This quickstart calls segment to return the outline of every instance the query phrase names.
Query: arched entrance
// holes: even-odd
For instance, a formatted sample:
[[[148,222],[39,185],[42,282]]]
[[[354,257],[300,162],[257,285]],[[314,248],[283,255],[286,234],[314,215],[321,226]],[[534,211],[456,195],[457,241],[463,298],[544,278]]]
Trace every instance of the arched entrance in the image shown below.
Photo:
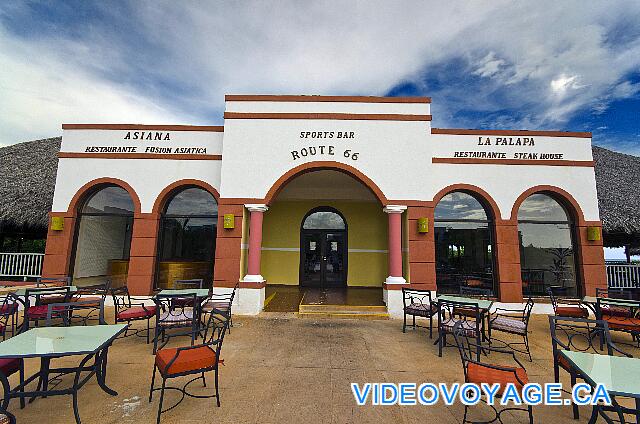
[[[112,288],[122,286],[126,283],[128,273],[130,249],[135,206],[131,197],[125,189],[116,185],[104,185],[95,189],[86,198],[79,210],[79,216],[71,264],[74,284],[78,286],[85,286],[104,283],[106,279],[110,280]]]
[[[347,224],[345,219],[338,210],[330,207],[317,207],[307,213],[302,222],[300,232],[300,285],[307,287],[325,288],[332,287],[345,287],[347,282],[347,262],[348,258],[347,237]]]

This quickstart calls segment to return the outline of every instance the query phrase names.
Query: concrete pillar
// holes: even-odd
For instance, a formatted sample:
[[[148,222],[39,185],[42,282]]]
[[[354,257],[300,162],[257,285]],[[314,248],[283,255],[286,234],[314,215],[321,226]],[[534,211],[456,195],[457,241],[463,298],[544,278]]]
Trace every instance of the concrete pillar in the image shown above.
[[[388,263],[389,275],[384,283],[389,284],[404,284],[406,281],[403,276],[402,267],[402,242],[401,219],[402,212],[406,210],[408,206],[396,205],[388,205],[383,209],[388,215],[389,224],[388,227]]]
[[[262,240],[262,231],[263,215],[269,208],[263,204],[248,204],[244,206],[250,211],[249,234],[248,259],[247,275],[243,278],[243,282],[263,282],[265,280],[260,273],[261,250]]]

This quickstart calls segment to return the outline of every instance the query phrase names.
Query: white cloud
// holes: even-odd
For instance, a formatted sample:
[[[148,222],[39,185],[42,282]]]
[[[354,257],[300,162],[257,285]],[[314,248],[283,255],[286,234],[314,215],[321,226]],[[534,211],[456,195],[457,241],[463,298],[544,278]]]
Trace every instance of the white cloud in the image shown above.
[[[509,116],[500,117],[494,124],[538,128],[556,127],[581,109],[607,105],[615,97],[636,95],[639,87],[625,81],[625,76],[640,69],[640,39],[626,38],[624,46],[608,44],[619,20],[640,17],[640,2],[625,0],[614,3],[546,0],[538,2],[450,2],[324,1],[304,2],[285,0],[274,2],[182,2],[166,1],[132,2],[130,12],[115,11],[107,5],[110,21],[75,28],[82,38],[22,39],[0,28],[0,142],[6,143],[59,133],[60,123],[78,121],[206,123],[220,122],[225,93],[383,94],[399,82],[414,82],[420,86],[434,66],[460,57],[469,63],[468,73],[482,77],[487,83],[469,95],[465,86],[440,88],[433,92],[434,120],[440,126],[461,124],[449,119],[458,108],[486,111],[522,108],[525,116],[516,120]],[[509,96],[496,99],[494,90],[507,87]]]

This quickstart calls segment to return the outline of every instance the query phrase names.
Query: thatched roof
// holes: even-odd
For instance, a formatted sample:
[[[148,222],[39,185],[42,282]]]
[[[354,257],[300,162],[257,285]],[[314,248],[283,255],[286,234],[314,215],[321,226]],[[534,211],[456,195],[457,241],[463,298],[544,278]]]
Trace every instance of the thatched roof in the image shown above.
[[[61,137],[50,138],[21,143],[0,148],[0,230],[7,232],[41,232],[46,231],[48,220],[48,212],[51,210],[58,162],[57,155],[60,149]]]
[[[599,147],[593,146],[593,156],[596,163],[595,168],[600,214],[603,225],[603,230],[607,233],[605,237],[605,244],[613,246],[626,244],[624,239],[633,234],[636,245],[640,240],[640,192],[638,188],[637,177],[640,173],[640,157],[615,152]]]
[[[57,166],[57,153],[60,147],[61,138],[57,137],[16,144],[0,148],[0,229],[17,229],[46,231],[48,219],[47,214],[51,209]],[[614,152],[594,145],[593,150],[600,211],[605,235],[605,243],[609,245],[624,244],[621,240],[632,234],[636,244],[640,246],[640,191],[637,187],[636,178],[640,173],[640,157]]]

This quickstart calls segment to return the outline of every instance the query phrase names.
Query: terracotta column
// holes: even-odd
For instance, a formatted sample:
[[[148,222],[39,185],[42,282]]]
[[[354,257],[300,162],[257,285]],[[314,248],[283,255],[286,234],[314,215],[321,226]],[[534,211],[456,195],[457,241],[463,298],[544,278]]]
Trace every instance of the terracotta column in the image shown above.
[[[406,281],[403,276],[402,269],[402,250],[401,217],[402,212],[406,210],[408,206],[398,205],[389,205],[384,207],[383,211],[388,214],[389,223],[388,228],[388,263],[389,275],[384,283],[391,284],[404,284]]]
[[[250,211],[249,236],[248,263],[247,275],[243,279],[244,282],[262,282],[266,280],[261,276],[260,271],[262,233],[263,213],[267,211],[268,207],[263,204],[248,204],[244,206]]]

